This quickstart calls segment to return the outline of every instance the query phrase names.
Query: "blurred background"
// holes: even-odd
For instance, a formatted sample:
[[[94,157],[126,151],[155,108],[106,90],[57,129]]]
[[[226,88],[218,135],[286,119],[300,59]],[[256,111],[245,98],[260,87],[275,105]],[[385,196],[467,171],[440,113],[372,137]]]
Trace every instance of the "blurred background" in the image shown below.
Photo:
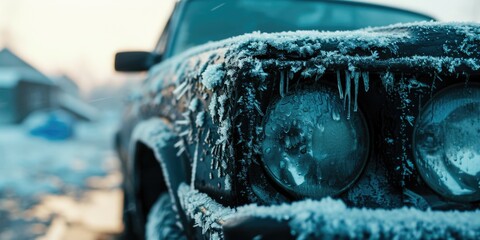
[[[174,5],[173,0],[0,0],[0,239],[118,239],[122,230],[122,193],[120,187],[122,178],[112,142],[121,114],[122,103],[131,88],[143,79],[143,74],[118,74],[113,71],[113,59],[115,52],[123,50],[149,50],[153,48]],[[467,21],[480,22],[480,1],[476,0],[369,0],[365,1],[409,9],[430,15],[441,21]]]

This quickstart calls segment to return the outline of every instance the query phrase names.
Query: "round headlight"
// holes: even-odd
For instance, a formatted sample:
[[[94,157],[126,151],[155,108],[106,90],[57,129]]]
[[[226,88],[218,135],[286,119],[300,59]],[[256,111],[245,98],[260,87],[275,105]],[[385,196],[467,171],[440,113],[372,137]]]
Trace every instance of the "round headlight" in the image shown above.
[[[416,122],[413,140],[414,156],[419,172],[428,185],[438,193],[447,198],[458,201],[480,201],[480,87],[466,87],[462,85],[450,88],[441,92],[432,98],[423,109]]]
[[[303,197],[320,198],[337,194],[347,189],[360,175],[367,161],[369,146],[369,139],[367,127],[361,112],[355,112],[348,120],[344,111],[344,105],[337,94],[327,89],[321,89],[316,91],[302,91],[283,97],[269,110],[265,120],[264,131],[265,136],[262,145],[264,165],[272,178],[283,188],[292,194]]]

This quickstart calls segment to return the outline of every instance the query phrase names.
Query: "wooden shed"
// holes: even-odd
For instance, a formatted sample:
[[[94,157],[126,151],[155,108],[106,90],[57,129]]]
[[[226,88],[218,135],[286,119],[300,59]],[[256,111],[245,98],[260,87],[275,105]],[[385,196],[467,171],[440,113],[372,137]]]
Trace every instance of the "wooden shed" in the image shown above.
[[[80,99],[77,92],[71,91],[72,87],[64,88],[65,81],[55,81],[45,75],[20,58],[7,48],[0,50],[0,124],[13,124],[22,122],[29,114],[37,110],[52,109],[62,109],[71,113],[74,117],[84,120],[93,120],[97,112],[91,106]],[[75,84],[72,80],[68,85]]]

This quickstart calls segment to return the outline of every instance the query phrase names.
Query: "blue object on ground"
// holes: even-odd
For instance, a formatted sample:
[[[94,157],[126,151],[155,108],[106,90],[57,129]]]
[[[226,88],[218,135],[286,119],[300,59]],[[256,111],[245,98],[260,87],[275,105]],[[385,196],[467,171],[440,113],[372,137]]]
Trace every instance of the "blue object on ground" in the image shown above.
[[[74,120],[69,114],[59,111],[53,111],[51,112],[47,112],[46,118],[45,118],[44,122],[39,125],[35,126],[31,128],[29,133],[34,136],[42,137],[49,140],[56,140],[54,141],[64,140],[68,139],[72,137],[74,133]]]

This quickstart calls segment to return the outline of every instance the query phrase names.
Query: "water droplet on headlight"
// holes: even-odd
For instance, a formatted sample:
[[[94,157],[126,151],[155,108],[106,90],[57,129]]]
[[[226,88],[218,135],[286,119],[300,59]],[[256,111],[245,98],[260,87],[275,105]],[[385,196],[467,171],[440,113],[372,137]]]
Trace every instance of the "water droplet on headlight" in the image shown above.
[[[270,147],[266,149],[265,152],[265,153],[269,154],[271,152],[271,148]]]
[[[351,119],[343,118],[343,103],[336,94],[326,89],[315,91],[304,91],[284,96],[267,113],[265,125],[265,138],[262,145],[263,149],[263,158],[267,171],[275,181],[287,190],[297,195],[318,198],[337,194],[349,187],[360,174],[367,160],[369,141],[368,132],[363,118],[360,112],[353,114]],[[290,116],[286,118],[284,112],[291,112]],[[318,105],[319,99],[327,104]],[[272,146],[280,146],[273,149]]]
[[[340,119],[340,114],[338,110],[336,109],[332,109],[332,119],[335,121],[339,121]]]
[[[480,201],[480,187],[477,183],[480,179],[480,88],[476,86],[467,89],[463,86],[457,86],[441,92],[434,97],[424,108],[416,122],[414,134],[414,155],[420,173],[431,188],[445,197],[460,201]]]

